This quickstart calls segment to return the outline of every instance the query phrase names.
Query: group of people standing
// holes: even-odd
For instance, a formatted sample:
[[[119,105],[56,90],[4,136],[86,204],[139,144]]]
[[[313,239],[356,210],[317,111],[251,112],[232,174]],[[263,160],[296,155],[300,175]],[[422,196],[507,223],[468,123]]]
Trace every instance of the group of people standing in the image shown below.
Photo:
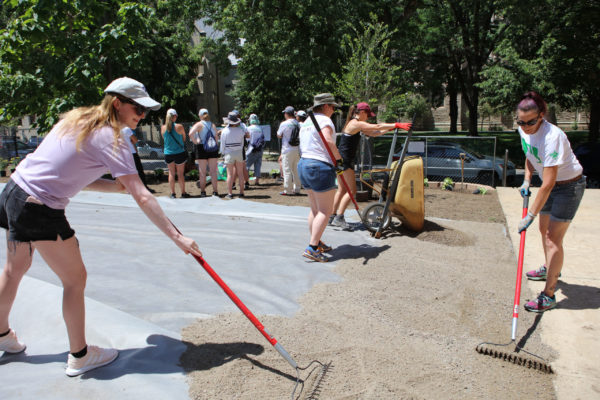
[[[219,130],[211,120],[207,109],[201,108],[198,113],[200,120],[191,127],[188,135],[194,146],[193,154],[199,171],[199,179],[196,184],[201,191],[200,197],[206,197],[207,171],[210,173],[211,183],[213,187],[213,196],[219,196],[217,183],[218,175],[218,164],[219,154],[223,156],[227,172],[227,198],[232,199],[236,176],[239,183],[240,197],[244,197],[244,189],[249,188],[249,176],[248,167],[253,166],[257,185],[259,184],[261,164],[263,154],[264,134],[259,126],[260,122],[256,114],[251,114],[248,127],[243,123],[237,109],[230,112],[227,117],[223,119],[224,128]],[[183,125],[176,123],[178,113],[172,108],[167,111],[165,123],[161,128],[161,134],[163,138],[165,159],[169,172],[168,180],[172,198],[176,198],[175,189],[175,175],[179,184],[182,198],[187,198],[191,196],[185,191],[185,179],[184,174],[188,156],[185,146],[186,134]]]
[[[0,195],[0,226],[7,231],[7,258],[0,277],[0,352],[19,353],[26,348],[9,325],[9,315],[22,278],[32,264],[33,253],[37,250],[60,279],[63,287],[63,314],[69,341],[66,375],[76,376],[112,362],[119,355],[117,350],[89,345],[86,339],[84,293],[87,275],[76,236],[65,215],[65,209],[71,198],[84,188],[109,192],[129,192],[151,221],[186,254],[203,256],[197,243],[179,232],[170,221],[138,175],[127,138],[121,133],[124,128],[134,129],[150,110],[158,110],[162,106],[150,97],[142,83],[124,76],[112,82],[104,89],[104,98],[99,105],[74,109],[63,116],[36,150],[19,164]],[[520,232],[528,228],[538,214],[546,258],[545,266],[527,273],[529,279],[547,280],[546,287],[536,300],[524,305],[530,311],[543,312],[557,305],[554,294],[563,263],[562,240],[583,196],[585,181],[581,167],[571,150],[565,133],[544,119],[546,104],[538,94],[531,92],[522,99],[517,108],[517,122],[527,162],[524,182],[520,189],[523,196],[529,196],[529,184],[534,169],[542,177],[543,183],[527,215],[519,224]],[[344,189],[337,189],[336,175],[343,175],[352,186],[358,132],[375,137],[394,128],[408,130],[412,125],[403,123],[371,124],[365,121],[374,115],[367,103],[360,103],[351,108],[338,147],[336,143],[336,130],[331,118],[339,105],[329,92],[314,96],[312,110],[314,115],[300,123],[298,168],[292,168],[297,156],[287,151],[281,157],[292,180],[285,190],[295,191],[301,184],[308,194],[310,208],[308,218],[309,241],[303,256],[322,263],[329,260],[324,254],[332,250],[321,239],[330,217],[336,210],[338,223],[347,204]],[[238,114],[231,112],[224,120],[226,126],[219,135],[205,108],[198,113],[201,120],[191,128],[190,135],[195,145],[197,163],[215,173],[219,151],[223,154],[228,171],[228,190],[231,197],[234,176],[238,177],[242,196],[244,187],[243,141],[257,134],[258,117],[250,116],[250,129],[244,126]],[[178,173],[182,197],[186,197],[182,171],[187,155],[184,148],[185,130],[177,122],[177,111],[169,108],[165,125],[160,129],[165,141],[165,156],[171,177]],[[286,121],[299,114],[285,108]],[[101,179],[108,169],[115,180]],[[175,182],[170,180],[173,196]],[[280,138],[286,136],[283,127]]]

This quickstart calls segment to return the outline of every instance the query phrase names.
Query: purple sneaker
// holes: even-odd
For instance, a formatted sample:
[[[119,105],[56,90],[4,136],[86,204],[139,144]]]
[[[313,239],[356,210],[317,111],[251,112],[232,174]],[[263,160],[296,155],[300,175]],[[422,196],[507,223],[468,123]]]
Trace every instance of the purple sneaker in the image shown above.
[[[551,297],[547,296],[544,292],[541,292],[537,299],[528,302],[523,306],[527,311],[539,313],[555,308],[557,304],[555,296]]]

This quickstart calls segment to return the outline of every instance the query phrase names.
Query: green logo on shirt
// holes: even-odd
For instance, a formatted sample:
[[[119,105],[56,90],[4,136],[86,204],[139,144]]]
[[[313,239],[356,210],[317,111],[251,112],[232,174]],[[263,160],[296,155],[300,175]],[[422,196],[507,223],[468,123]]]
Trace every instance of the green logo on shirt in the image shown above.
[[[534,147],[530,145],[522,138],[522,147],[525,154],[526,156],[528,152],[530,153],[536,158],[537,162],[541,164],[542,162],[538,155],[538,148]],[[555,158],[559,155],[555,152],[555,153],[551,155]]]
[[[558,157],[558,152],[554,151],[554,152],[550,154],[551,157],[556,160]]]

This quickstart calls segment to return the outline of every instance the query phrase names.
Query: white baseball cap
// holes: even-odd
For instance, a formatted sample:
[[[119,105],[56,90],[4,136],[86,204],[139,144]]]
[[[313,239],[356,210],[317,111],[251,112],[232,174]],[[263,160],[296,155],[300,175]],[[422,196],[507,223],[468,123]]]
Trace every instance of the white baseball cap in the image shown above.
[[[202,116],[209,113],[207,109],[205,108],[201,108],[198,113],[199,116]]]
[[[171,115],[178,116],[177,111],[175,109],[171,108],[167,110],[167,115]]]
[[[133,79],[126,77],[121,77],[111,82],[104,90],[104,94],[117,94],[132,100],[136,103],[151,110],[156,111],[161,108],[161,104],[150,97],[143,84]]]

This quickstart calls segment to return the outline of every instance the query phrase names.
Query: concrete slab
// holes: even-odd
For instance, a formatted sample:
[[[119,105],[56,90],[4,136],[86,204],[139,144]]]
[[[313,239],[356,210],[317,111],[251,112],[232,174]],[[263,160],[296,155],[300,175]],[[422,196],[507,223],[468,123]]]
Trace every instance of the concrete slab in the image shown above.
[[[600,219],[598,213],[600,202],[600,189],[587,189],[577,213],[564,239],[565,261],[557,292],[558,308],[544,313],[540,324],[543,341],[559,352],[559,358],[552,363],[556,372],[555,385],[558,399],[600,399],[600,278],[598,274],[598,259],[600,252],[596,241],[600,238]],[[522,214],[522,199],[516,188],[499,188],[498,194],[507,222],[509,232],[517,257],[520,237],[516,230]],[[525,271],[536,268],[545,263],[540,231],[531,227],[527,232],[525,245],[524,266]],[[523,285],[529,285],[535,293],[543,290],[544,282],[530,281],[524,278]],[[532,200],[537,192],[537,188],[532,188]],[[525,304],[525,299],[521,299],[521,304]]]

